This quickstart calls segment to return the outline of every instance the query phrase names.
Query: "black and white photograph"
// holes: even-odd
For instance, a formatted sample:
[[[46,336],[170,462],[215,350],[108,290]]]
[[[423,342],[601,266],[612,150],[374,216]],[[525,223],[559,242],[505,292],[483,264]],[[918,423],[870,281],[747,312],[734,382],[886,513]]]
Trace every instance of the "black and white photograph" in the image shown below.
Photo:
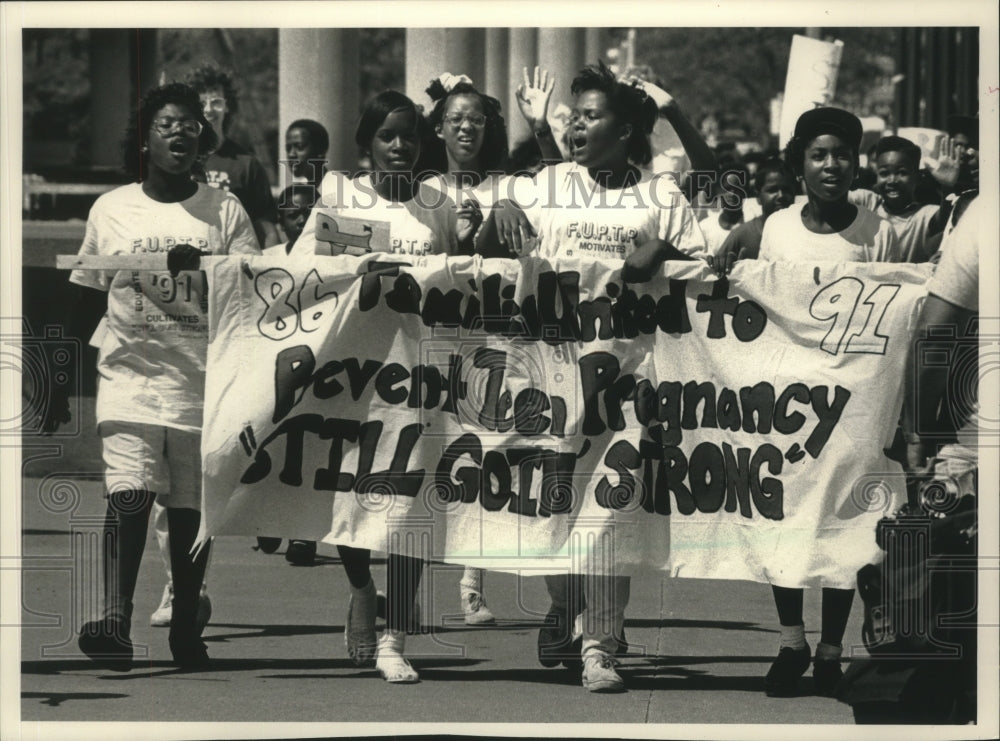
[[[1000,448],[1000,37],[996,3],[586,2],[2,2],[0,6],[0,354],[0,640],[0,739],[152,739],[410,737],[993,739],[1000,735],[999,527]]]

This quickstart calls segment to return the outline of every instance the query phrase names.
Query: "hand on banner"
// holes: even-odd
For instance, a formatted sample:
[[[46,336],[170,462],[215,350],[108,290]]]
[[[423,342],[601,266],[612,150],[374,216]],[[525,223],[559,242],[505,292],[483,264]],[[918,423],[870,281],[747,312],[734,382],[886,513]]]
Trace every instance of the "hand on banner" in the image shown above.
[[[520,257],[528,254],[534,250],[537,245],[535,231],[521,208],[511,201],[503,199],[496,204],[492,212],[495,219],[498,239],[501,245],[506,247],[516,256]]]
[[[549,103],[555,84],[555,78],[549,75],[549,72],[536,66],[534,70],[533,82],[529,77],[527,67],[523,68],[523,83],[516,89],[516,96],[522,116],[523,116],[534,132],[538,127],[544,129],[547,125],[547,116]]]
[[[647,282],[657,273],[665,258],[658,239],[641,245],[625,259],[622,271],[622,277],[624,281],[631,283]]]
[[[198,270],[200,266],[200,256],[203,254],[211,254],[206,252],[204,253],[197,248],[189,244],[179,244],[171,248],[168,253],[167,260],[168,269],[172,277],[177,277],[180,271],[193,270]]]
[[[731,271],[733,266],[738,259],[735,253],[728,252],[723,255],[716,256],[710,255],[706,258],[709,266],[720,278],[728,275]]]
[[[959,176],[959,159],[954,138],[948,137],[942,141],[937,159],[925,158],[926,164],[931,174],[939,184],[948,189],[953,188]]]
[[[472,253],[472,241],[476,233],[483,222],[483,215],[480,204],[475,199],[465,199],[460,206],[456,206],[457,224],[456,232],[459,246],[463,248],[463,252]]]

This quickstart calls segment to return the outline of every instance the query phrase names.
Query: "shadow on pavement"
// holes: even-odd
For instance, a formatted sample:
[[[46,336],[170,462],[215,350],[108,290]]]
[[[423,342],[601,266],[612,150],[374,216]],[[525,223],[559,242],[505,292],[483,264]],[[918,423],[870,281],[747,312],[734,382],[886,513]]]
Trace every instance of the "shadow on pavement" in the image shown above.
[[[80,692],[59,693],[39,692],[22,692],[21,695],[22,700],[35,699],[40,699],[40,704],[55,707],[59,707],[66,701],[90,700],[117,699],[130,697],[130,695],[118,693]]]
[[[206,633],[202,637],[206,643],[225,642],[234,639],[269,637],[285,637],[311,635],[342,634],[344,630],[343,625],[318,625],[274,624],[270,625],[223,623],[210,622],[206,629]],[[239,632],[224,633],[220,634],[215,632],[219,628],[235,630]]]
[[[103,680],[123,681],[175,675],[198,675],[235,672],[296,670],[294,671],[334,670],[339,673],[330,677],[337,678],[348,676],[338,672],[353,672],[357,674],[375,673],[374,665],[367,667],[358,667],[348,658],[302,659],[263,658],[211,659],[207,669],[186,671],[175,667],[166,660],[135,662],[130,672],[115,672],[103,669],[89,659],[83,658],[40,661],[27,661],[21,663],[22,674],[51,675],[73,672],[94,672]],[[420,668],[475,666],[485,661],[479,659],[435,657],[417,660]],[[117,696],[101,693],[76,693],[83,695],[78,698],[68,692],[65,699],[95,699]],[[322,678],[322,674],[262,675],[280,678]],[[62,696],[51,693],[33,693],[39,697]]]
[[[627,618],[624,623],[626,628],[632,627],[637,628],[701,628],[727,630],[739,630],[770,633],[779,633],[776,629],[762,627],[757,623],[738,621],[708,620],[692,620],[663,618],[657,619],[635,619]]]

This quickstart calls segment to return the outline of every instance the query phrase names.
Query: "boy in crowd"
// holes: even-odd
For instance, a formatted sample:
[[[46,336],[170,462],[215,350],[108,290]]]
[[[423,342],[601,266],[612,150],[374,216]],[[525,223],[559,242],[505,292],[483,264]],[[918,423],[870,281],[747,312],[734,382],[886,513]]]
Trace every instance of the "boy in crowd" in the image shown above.
[[[891,224],[899,242],[903,261],[916,263],[929,261],[939,247],[940,237],[952,207],[946,199],[939,206],[919,204],[915,196],[920,169],[921,149],[908,139],[896,136],[886,136],[877,143],[875,151],[875,164],[876,180],[874,191],[862,189],[850,191],[849,200],[853,203],[864,206]],[[958,171],[954,142],[950,140],[944,143],[944,154],[939,160],[939,169],[932,174],[942,186],[949,187],[954,184]]]
[[[765,223],[773,213],[794,203],[796,188],[795,178],[789,166],[782,160],[773,158],[760,165],[755,175],[754,183],[761,211],[760,215],[732,229],[713,261],[725,266],[723,271],[728,273],[733,261],[744,259],[756,259],[758,256]]]

